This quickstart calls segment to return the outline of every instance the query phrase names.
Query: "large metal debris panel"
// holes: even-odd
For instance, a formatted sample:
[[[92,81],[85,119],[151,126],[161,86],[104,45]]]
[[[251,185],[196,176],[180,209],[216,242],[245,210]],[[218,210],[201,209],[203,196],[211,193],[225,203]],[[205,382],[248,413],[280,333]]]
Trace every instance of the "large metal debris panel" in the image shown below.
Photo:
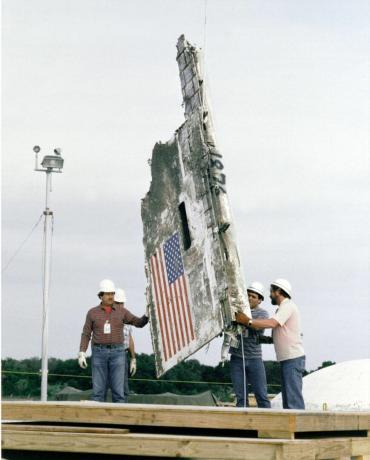
[[[244,309],[248,304],[244,280],[239,260],[226,188],[226,178],[222,156],[216,147],[211,116],[206,98],[202,73],[200,51],[191,45],[181,35],[177,45],[177,55],[185,112],[185,121],[168,143],[156,143],[152,154],[151,163],[152,180],[149,191],[142,201],[142,216],[146,265],[147,291],[153,348],[155,355],[157,375],[160,376],[176,364],[195,352],[230,326],[235,311]]]

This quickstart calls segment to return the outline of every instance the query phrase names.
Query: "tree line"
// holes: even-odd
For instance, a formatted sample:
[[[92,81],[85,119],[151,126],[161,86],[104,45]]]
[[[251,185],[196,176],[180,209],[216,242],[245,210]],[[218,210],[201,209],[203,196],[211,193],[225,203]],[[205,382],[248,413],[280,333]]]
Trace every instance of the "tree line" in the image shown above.
[[[189,359],[178,364],[159,379],[156,379],[154,354],[136,354],[138,371],[130,381],[130,391],[139,394],[155,394],[167,392],[186,395],[195,394],[208,390],[212,391],[219,400],[226,401],[232,400],[232,388],[230,376],[230,363],[226,361],[223,367],[220,362],[217,366],[205,365],[194,359]],[[41,359],[36,357],[27,359],[19,360],[8,358],[2,360],[2,398],[23,398],[38,399],[40,395],[41,375],[40,376]],[[51,357],[48,362],[49,371],[48,384],[48,398],[52,400],[60,390],[68,386],[83,390],[91,389],[91,364],[89,357],[87,370],[79,368],[76,358],[64,360]],[[279,364],[275,361],[264,361],[268,385],[268,392],[274,394],[280,392],[280,373]],[[326,360],[318,369],[331,365],[336,363]]]

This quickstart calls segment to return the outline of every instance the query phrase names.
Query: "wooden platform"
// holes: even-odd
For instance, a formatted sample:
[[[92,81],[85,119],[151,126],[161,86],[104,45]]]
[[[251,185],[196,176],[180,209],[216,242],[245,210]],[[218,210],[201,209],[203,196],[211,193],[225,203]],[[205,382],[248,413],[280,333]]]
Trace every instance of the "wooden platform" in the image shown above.
[[[3,449],[38,451],[100,453],[148,456],[211,459],[311,459],[330,459],[349,458],[364,459],[370,456],[370,413],[283,411],[256,409],[239,409],[184,406],[168,406],[94,403],[90,402],[12,402],[2,402],[3,436]]]

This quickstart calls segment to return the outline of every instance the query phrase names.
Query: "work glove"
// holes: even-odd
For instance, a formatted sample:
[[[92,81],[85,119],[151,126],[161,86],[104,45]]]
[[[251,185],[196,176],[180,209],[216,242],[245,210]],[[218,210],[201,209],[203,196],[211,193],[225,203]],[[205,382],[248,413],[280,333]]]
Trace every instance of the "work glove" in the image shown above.
[[[132,358],[130,362],[130,375],[132,378],[135,374],[137,370],[137,363],[136,358]]]
[[[82,369],[86,369],[88,367],[86,359],[86,353],[84,352],[79,352],[78,357],[78,363],[79,365]]]

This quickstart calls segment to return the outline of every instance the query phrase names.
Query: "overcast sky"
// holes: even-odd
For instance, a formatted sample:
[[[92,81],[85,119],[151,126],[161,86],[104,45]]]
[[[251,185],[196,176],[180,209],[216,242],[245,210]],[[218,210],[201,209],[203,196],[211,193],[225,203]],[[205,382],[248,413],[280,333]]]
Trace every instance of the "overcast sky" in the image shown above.
[[[111,278],[127,292],[129,310],[140,316],[145,309],[145,282],[140,203],[150,185],[149,157],[156,141],[167,141],[184,119],[175,45],[182,32],[192,42],[205,48],[207,74],[219,146],[224,156],[230,197],[246,279],[268,283],[280,276],[292,281],[295,301],[301,310],[308,370],[317,367],[323,360],[341,361],[369,356],[370,303],[369,130],[369,39],[370,5],[368,1],[312,0],[208,0],[206,35],[203,0],[32,0],[3,0],[3,78],[2,205],[3,266],[19,245],[43,211],[45,175],[34,172],[33,145],[39,144],[44,155],[61,146],[65,160],[64,173],[53,177],[52,207],[55,217],[50,305],[50,357],[73,358],[78,352],[81,330],[87,310],[99,302],[96,296],[100,279]],[[17,257],[3,274],[2,357],[22,358],[40,355],[42,298],[41,249],[42,231],[41,224]],[[149,328],[135,331],[137,352],[152,353]],[[214,365],[219,361],[220,340],[213,341],[209,349],[193,356]],[[272,346],[264,346],[265,359],[275,359]],[[274,308],[266,301],[265,305],[271,314]]]

